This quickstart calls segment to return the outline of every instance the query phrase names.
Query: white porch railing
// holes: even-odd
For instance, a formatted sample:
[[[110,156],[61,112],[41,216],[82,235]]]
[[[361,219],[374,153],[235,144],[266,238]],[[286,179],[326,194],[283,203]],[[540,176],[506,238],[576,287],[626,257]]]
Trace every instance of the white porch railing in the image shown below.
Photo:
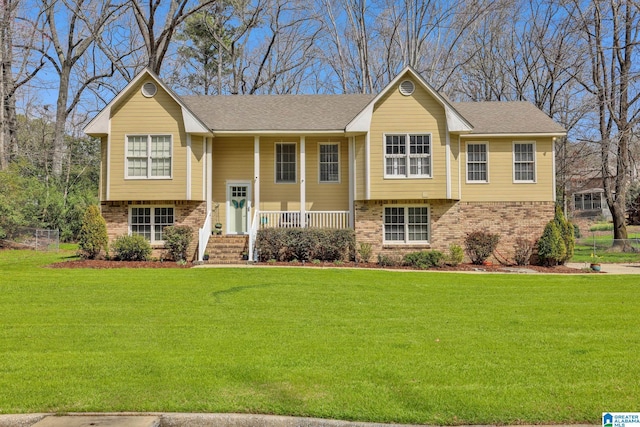
[[[322,228],[345,229],[349,228],[349,211],[305,211],[305,226],[309,228]],[[258,215],[258,228],[293,228],[302,226],[300,211],[260,211]]]
[[[199,229],[198,259],[198,261],[202,261],[204,253],[205,253],[209,238],[210,238],[212,230],[212,213],[213,212],[209,211],[202,228]]]

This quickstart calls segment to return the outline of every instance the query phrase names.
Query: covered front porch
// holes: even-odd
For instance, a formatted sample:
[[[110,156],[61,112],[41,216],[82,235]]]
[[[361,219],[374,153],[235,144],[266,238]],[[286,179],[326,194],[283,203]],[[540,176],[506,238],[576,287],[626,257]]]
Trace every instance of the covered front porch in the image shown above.
[[[198,259],[201,260],[212,232],[224,235],[244,235],[248,237],[247,253],[250,261],[254,259],[254,244],[258,230],[266,228],[322,228],[345,229],[354,227],[353,203],[355,188],[355,171],[353,166],[355,155],[355,138],[336,133],[328,133],[324,135],[305,135],[217,137],[207,140],[207,166],[205,175],[209,207],[207,218],[199,232]]]

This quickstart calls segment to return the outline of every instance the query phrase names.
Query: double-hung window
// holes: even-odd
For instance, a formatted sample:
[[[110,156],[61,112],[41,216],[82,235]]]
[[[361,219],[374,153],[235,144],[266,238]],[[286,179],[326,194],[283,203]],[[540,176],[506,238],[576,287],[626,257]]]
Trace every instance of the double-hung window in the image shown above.
[[[296,171],[297,167],[296,162],[296,143],[277,143],[275,149],[276,153],[275,164],[275,183],[296,183]]]
[[[385,177],[431,177],[431,134],[387,134],[385,137]]]
[[[384,208],[384,241],[388,243],[425,243],[429,241],[429,208],[426,206],[394,206]]]
[[[324,183],[337,183],[340,181],[339,168],[339,149],[340,147],[338,143],[321,143],[319,146],[319,182]]]
[[[514,182],[535,182],[535,144],[531,141],[526,143],[514,143],[513,146],[514,174]]]
[[[174,224],[174,207],[158,207],[140,206],[140,207],[130,207],[130,224],[131,234],[141,235],[152,244],[160,244],[164,242],[164,228]]]
[[[129,135],[127,138],[126,160],[127,164],[126,169],[126,174],[127,178],[171,178],[172,170],[172,139],[171,135]]]
[[[467,143],[467,182],[488,182],[488,166],[487,143]]]

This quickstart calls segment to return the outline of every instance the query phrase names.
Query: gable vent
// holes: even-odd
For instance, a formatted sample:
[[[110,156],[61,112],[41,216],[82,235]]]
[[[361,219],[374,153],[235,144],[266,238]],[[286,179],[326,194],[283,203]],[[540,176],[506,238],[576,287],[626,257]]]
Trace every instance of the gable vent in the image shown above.
[[[407,96],[411,95],[414,91],[415,87],[412,81],[409,80],[405,80],[400,83],[399,90],[401,94]]]
[[[151,82],[148,82],[143,85],[142,89],[142,93],[144,96],[149,98],[154,96],[157,92],[157,88],[155,84]]]

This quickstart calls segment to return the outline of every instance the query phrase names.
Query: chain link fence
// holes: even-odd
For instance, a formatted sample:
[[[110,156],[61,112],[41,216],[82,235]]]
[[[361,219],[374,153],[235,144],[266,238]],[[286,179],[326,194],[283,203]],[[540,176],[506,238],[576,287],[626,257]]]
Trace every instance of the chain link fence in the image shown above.
[[[640,238],[624,239],[618,239],[604,238],[593,233],[592,236],[576,239],[576,245],[584,245],[592,248],[592,253],[595,254],[607,252],[629,252],[640,253]]]
[[[5,242],[10,242],[12,247],[19,248],[27,248],[44,251],[59,250],[60,238],[60,234],[59,230],[42,229],[34,228],[22,227],[20,228],[16,228],[6,233]]]

